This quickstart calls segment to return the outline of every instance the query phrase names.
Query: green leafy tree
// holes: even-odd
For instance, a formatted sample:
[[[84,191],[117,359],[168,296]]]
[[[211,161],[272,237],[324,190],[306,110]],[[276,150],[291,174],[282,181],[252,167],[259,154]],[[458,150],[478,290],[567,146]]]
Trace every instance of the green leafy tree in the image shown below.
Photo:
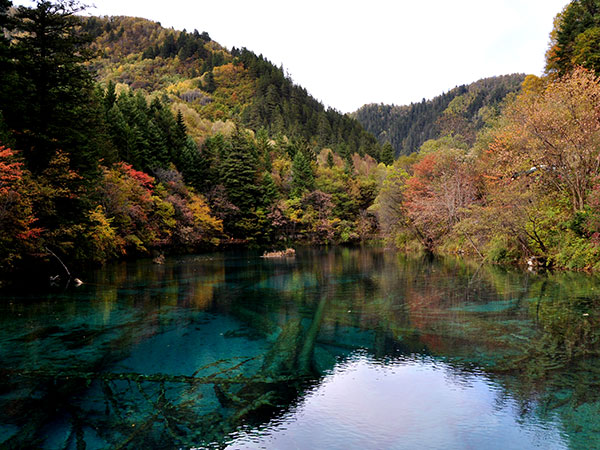
[[[388,169],[383,185],[370,210],[375,213],[378,219],[380,228],[384,237],[393,240],[397,238],[398,234],[405,230],[408,222],[404,202],[405,198],[406,184],[409,176],[403,169],[393,166]]]
[[[572,0],[555,19],[554,28],[551,34],[551,44],[546,56],[547,61],[546,68],[547,73],[557,73],[562,76],[578,65],[597,71],[600,69],[600,0]]]

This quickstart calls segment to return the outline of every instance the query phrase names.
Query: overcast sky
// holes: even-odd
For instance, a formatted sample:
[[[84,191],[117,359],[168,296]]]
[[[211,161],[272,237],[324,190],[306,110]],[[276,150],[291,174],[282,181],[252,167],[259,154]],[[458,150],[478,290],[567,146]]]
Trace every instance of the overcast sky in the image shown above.
[[[299,1],[265,0],[174,0],[162,1],[140,0],[89,0],[82,3],[96,5],[88,11],[94,15],[122,15],[137,16],[161,22],[163,26],[181,29],[207,31],[213,39],[228,48],[243,46],[265,57],[277,65],[282,65],[292,78],[325,104],[344,112],[350,112],[367,103],[385,103],[401,105],[434,97],[458,85],[470,83],[484,77],[518,72],[541,75],[554,17],[567,4],[567,0],[393,0],[307,0]],[[14,4],[32,4],[26,0],[18,1]]]

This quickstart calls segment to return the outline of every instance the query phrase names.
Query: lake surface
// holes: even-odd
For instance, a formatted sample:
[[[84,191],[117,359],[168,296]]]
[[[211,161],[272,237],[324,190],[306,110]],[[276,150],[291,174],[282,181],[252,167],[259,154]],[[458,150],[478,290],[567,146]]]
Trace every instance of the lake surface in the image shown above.
[[[86,274],[83,287],[55,287],[44,293],[0,297],[0,448],[91,449],[505,449],[600,449],[600,278],[583,274],[529,274],[447,260],[413,259],[379,249],[300,250],[294,259],[263,259],[251,252],[168,258],[164,266],[145,261],[121,263]]]

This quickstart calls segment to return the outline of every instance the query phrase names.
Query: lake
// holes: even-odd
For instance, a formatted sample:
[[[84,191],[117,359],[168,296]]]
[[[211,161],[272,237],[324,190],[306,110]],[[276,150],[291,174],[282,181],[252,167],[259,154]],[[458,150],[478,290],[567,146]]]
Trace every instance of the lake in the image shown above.
[[[83,286],[61,286],[0,297],[0,448],[88,449],[502,449],[600,449],[600,277],[575,273],[533,274],[447,259],[413,258],[376,248],[299,249],[295,258],[265,259],[250,251],[167,258],[162,266],[147,260],[117,263],[85,274]]]

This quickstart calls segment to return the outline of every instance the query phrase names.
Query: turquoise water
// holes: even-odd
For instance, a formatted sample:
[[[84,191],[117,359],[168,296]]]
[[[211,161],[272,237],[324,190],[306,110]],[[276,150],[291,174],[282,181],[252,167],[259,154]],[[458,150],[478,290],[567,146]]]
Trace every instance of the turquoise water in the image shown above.
[[[529,274],[473,265],[454,260],[412,259],[378,249],[304,250],[291,259],[263,259],[251,252],[218,254],[168,259],[163,266],[144,261],[121,263],[85,274],[85,284],[0,297],[0,448],[87,449],[320,449],[600,449],[600,278],[583,274]]]

